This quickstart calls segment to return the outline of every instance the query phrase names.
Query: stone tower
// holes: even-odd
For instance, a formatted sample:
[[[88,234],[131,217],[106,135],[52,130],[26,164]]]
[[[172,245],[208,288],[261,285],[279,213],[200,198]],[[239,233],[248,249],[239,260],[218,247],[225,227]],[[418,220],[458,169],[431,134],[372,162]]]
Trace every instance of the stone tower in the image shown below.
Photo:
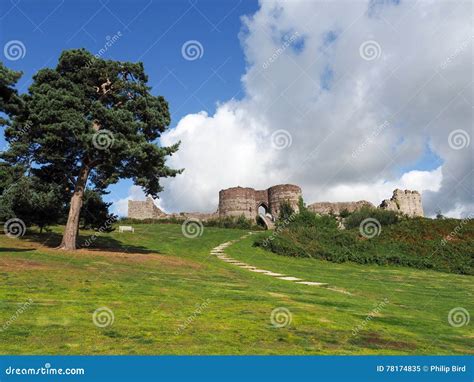
[[[266,214],[270,214],[274,220],[279,216],[281,204],[288,201],[294,210],[298,212],[298,202],[301,195],[301,190],[299,186],[288,184],[273,186],[264,190],[256,190],[252,188],[235,187],[219,191],[219,205],[218,209],[219,217],[234,216],[240,216],[242,215],[248,219],[256,220],[259,208],[263,207]]]

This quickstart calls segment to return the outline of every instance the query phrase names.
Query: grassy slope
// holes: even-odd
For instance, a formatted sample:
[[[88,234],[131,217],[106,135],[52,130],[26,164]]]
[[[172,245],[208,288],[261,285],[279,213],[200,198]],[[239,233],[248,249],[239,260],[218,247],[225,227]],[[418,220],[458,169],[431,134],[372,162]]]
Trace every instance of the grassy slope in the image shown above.
[[[404,220],[396,224],[381,227],[379,234],[369,239],[364,237],[360,233],[358,223],[353,229],[338,230],[335,219],[328,216],[319,217],[312,213],[298,214],[294,222],[272,236],[272,240],[264,239],[266,235],[260,235],[261,239],[255,241],[275,253],[292,257],[315,258],[332,261],[338,263],[349,261],[362,264],[401,265],[421,269],[429,269],[452,273],[474,275],[474,220],[467,220],[463,221],[456,219],[437,220],[421,218]],[[371,217],[371,210],[366,216]]]
[[[465,354],[471,352],[473,337],[469,326],[454,329],[446,322],[449,309],[460,306],[472,311],[473,277],[399,268],[337,264],[314,260],[286,258],[252,247],[252,238],[247,238],[228,249],[228,254],[264,268],[317,281],[322,281],[351,292],[352,296],[322,288],[299,285],[246,271],[209,256],[209,250],[222,242],[242,236],[244,231],[206,227],[202,238],[185,239],[179,225],[136,225],[136,234],[109,234],[95,243],[113,248],[127,245],[128,254],[83,251],[74,255],[38,246],[37,240],[43,240],[45,236],[24,240],[10,239],[0,234],[0,329],[30,297],[34,303],[0,334],[0,354],[327,354]],[[92,312],[103,305],[113,309],[115,323],[107,328],[98,328],[92,324]],[[293,320],[289,327],[275,328],[270,324],[270,312],[277,307],[286,307],[292,312]],[[390,303],[356,336],[351,335],[353,328],[362,323],[370,311],[386,297]],[[174,332],[191,317],[195,317],[179,335]],[[206,300],[208,304],[198,316],[192,314]]]

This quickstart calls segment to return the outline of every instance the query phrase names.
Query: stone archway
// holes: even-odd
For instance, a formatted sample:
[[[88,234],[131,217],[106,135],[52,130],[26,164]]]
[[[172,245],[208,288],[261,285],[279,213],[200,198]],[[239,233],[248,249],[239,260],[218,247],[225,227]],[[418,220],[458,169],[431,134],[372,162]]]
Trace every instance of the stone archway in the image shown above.
[[[257,211],[257,222],[261,222],[267,230],[273,228],[274,224],[273,222],[274,220],[273,216],[270,214],[270,210],[268,204],[265,202],[259,202],[256,209]]]

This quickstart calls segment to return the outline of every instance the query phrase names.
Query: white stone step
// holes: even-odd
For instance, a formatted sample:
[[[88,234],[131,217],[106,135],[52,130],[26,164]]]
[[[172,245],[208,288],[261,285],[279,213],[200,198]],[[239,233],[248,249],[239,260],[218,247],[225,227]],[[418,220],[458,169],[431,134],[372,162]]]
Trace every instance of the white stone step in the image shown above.
[[[310,285],[318,286],[325,285],[329,285],[326,283],[315,282],[307,281],[299,281],[295,283],[299,284]]]
[[[295,277],[290,276],[287,276],[283,277],[277,277],[282,280],[293,281],[302,281],[302,279]]]

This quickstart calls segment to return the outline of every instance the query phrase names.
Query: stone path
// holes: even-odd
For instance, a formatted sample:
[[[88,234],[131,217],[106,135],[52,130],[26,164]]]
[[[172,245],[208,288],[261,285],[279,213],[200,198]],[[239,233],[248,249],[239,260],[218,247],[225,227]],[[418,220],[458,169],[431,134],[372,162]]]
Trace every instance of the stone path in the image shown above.
[[[282,280],[294,282],[298,284],[308,285],[313,286],[326,286],[329,284],[312,281],[306,281],[300,278],[286,275],[258,268],[249,264],[236,260],[225,254],[224,250],[231,245],[239,240],[234,240],[227,242],[223,243],[216,247],[211,250],[210,254],[218,258],[223,261],[249,271],[273,277]],[[251,233],[243,236],[240,240],[248,237]]]

